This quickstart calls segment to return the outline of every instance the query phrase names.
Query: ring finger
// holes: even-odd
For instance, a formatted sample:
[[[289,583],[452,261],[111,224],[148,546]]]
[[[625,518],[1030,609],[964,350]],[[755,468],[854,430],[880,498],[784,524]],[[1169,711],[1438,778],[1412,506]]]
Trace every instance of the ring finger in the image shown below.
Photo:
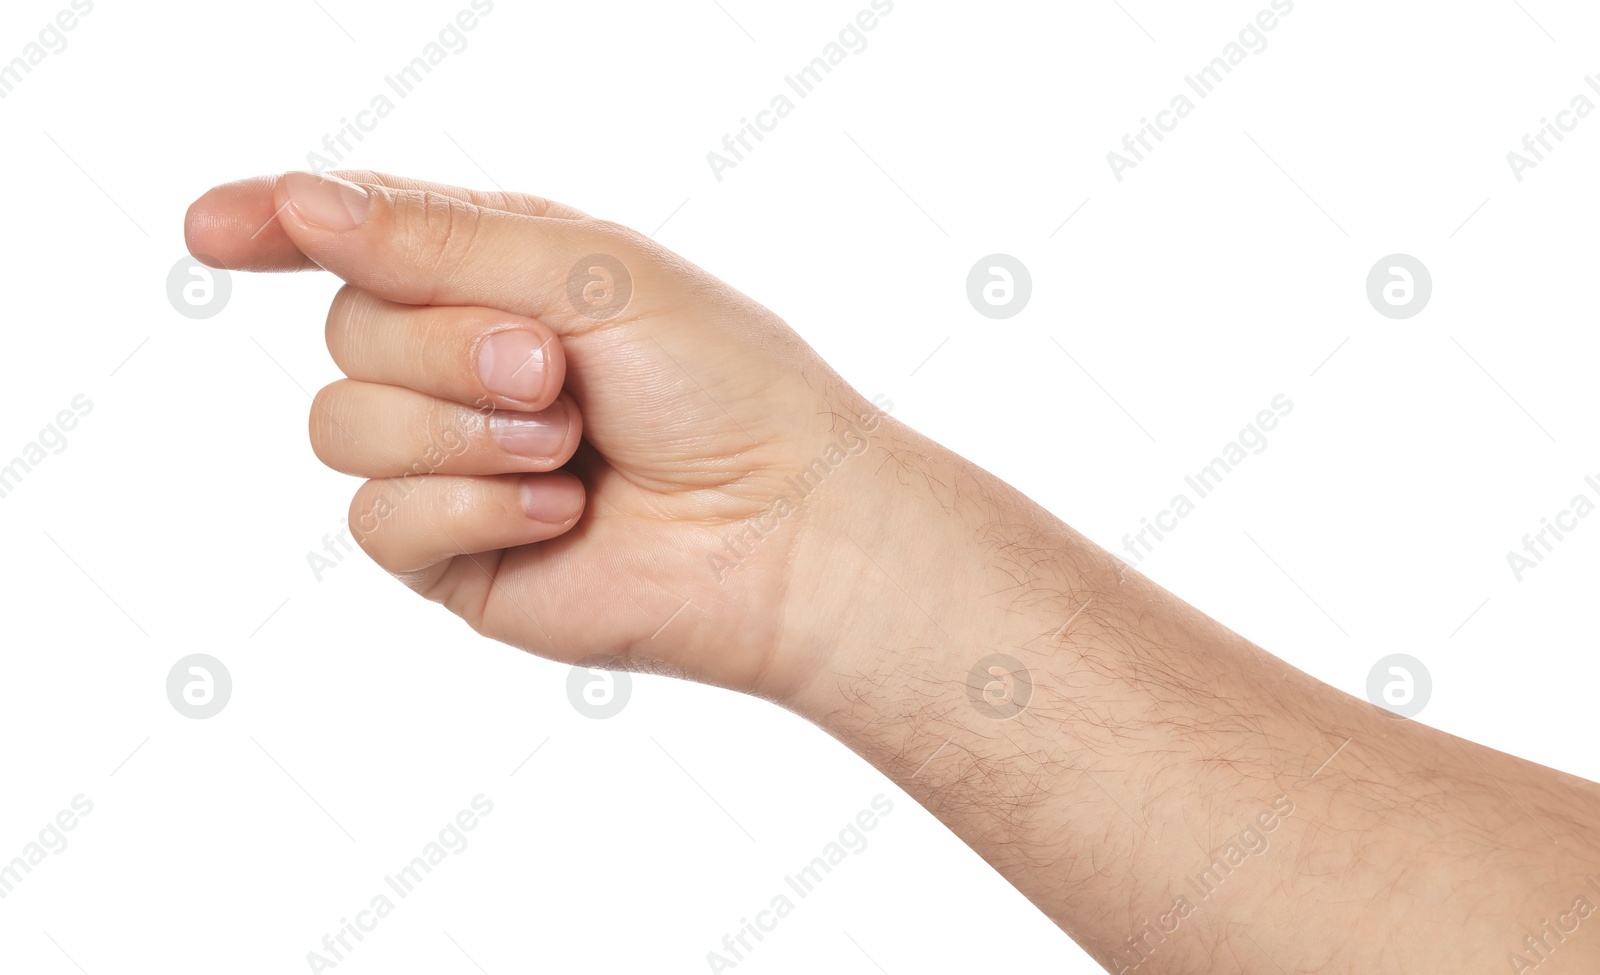
[[[417,474],[493,474],[550,471],[569,461],[581,440],[582,420],[575,403],[564,393],[544,410],[529,412],[475,408],[401,387],[346,379],[323,388],[315,397],[310,417],[310,436],[314,452],[325,465],[345,473],[368,478],[389,478]]]

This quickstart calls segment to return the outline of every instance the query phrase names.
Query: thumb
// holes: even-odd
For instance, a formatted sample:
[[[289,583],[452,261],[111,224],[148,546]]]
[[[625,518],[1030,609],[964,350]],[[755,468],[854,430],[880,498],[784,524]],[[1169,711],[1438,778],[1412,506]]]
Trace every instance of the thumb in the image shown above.
[[[631,266],[639,267],[641,250],[627,230],[594,220],[542,217],[489,208],[428,189],[407,189],[378,184],[365,185],[308,173],[288,173],[274,190],[278,223],[306,257],[364,291],[395,302],[422,305],[482,305],[543,320],[559,332],[619,316],[633,295]]]

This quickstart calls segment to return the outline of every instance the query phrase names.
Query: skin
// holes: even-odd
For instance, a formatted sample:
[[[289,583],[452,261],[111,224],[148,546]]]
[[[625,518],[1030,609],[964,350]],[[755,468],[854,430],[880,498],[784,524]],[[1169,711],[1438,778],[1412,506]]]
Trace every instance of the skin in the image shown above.
[[[547,200],[348,171],[337,181],[297,173],[218,186],[194,202],[185,221],[190,251],[215,266],[265,271],[325,268],[346,280],[327,317],[328,348],[348,378],[319,392],[309,420],[313,448],[330,467],[367,478],[351,505],[351,529],[377,563],[487,636],[547,657],[669,673],[764,697],[809,718],[898,782],[1112,972],[1592,972],[1600,968],[1600,786],[1395,717],[1321,683],[1261,650],[1110,556],[1001,481],[887,416],[843,381],[775,314],[639,234]],[[518,374],[522,396],[497,394],[480,379],[481,346],[502,331],[526,332],[509,346],[544,355]],[[492,425],[539,417],[550,444],[537,458],[506,451]],[[568,277],[597,266],[625,268],[627,305],[608,305],[605,279],[573,297]]]

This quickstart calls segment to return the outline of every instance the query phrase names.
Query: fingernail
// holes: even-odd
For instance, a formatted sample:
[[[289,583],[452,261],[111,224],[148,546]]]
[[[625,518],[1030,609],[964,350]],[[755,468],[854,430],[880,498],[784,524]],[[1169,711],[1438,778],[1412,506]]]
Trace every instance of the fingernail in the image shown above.
[[[370,197],[365,189],[357,185],[335,178],[300,172],[293,172],[285,175],[285,184],[292,206],[305,222],[321,229],[338,232],[356,229],[366,218],[370,205]]]
[[[524,479],[520,491],[523,509],[529,518],[549,524],[562,524],[576,517],[581,511],[584,496],[581,484],[574,478],[566,476],[535,475]]]
[[[565,408],[558,406],[540,413],[511,413],[498,411],[489,417],[489,427],[496,442],[507,451],[521,456],[539,459],[552,458],[560,451],[568,436],[568,418]]]
[[[521,329],[507,329],[491,335],[480,350],[477,363],[480,379],[487,390],[499,396],[526,401],[538,400],[543,391],[545,376],[545,355],[541,341],[533,332]]]

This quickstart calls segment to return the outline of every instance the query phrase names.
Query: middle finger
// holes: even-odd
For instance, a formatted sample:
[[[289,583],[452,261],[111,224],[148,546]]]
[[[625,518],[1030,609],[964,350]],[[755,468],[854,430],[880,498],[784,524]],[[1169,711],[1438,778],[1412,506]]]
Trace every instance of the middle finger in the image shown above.
[[[326,328],[327,345],[338,368],[353,380],[402,386],[456,402],[475,405],[492,405],[530,412],[546,409],[556,398],[564,382],[565,362],[562,346],[550,329],[536,320],[484,307],[413,306],[386,301],[347,284],[337,293],[329,311]]]

